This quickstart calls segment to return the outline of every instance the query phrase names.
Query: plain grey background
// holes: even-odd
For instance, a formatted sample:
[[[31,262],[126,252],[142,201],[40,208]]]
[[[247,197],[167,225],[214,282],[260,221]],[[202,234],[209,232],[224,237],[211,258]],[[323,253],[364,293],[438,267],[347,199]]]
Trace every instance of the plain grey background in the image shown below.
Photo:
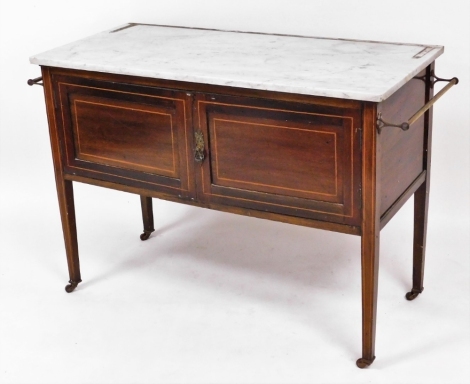
[[[255,1],[202,0],[198,1],[69,1],[50,0],[38,2],[22,1],[0,3],[0,383],[386,383],[467,383],[469,374],[469,104],[469,3],[465,1]],[[28,64],[28,56],[128,22],[135,22],[332,37],[445,45],[445,54],[437,60],[436,71],[440,77],[458,76],[461,82],[436,104],[434,111],[433,157],[425,291],[414,303],[403,298],[411,286],[412,202],[408,203],[382,232],[376,360],[368,370],[357,370],[355,361],[361,354],[360,269],[360,243],[357,237],[264,221],[154,200],[156,231],[146,243],[140,241],[141,222],[138,196],[76,184],[76,207],[83,282],[71,296],[63,290],[68,278],[56,195],[42,88],[26,86],[26,79],[39,76],[39,67]]]

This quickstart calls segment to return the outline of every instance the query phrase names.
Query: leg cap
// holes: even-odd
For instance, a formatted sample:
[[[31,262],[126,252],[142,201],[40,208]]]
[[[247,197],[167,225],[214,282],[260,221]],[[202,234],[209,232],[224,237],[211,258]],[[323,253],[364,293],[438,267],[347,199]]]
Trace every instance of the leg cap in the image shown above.
[[[69,293],[73,292],[79,283],[80,282],[69,281],[69,283],[70,284],[66,285],[65,290],[68,294]]]
[[[412,289],[410,292],[406,293],[405,298],[409,301],[411,301],[415,299],[423,290],[424,289],[418,290]]]
[[[360,369],[366,368],[371,365],[374,360],[375,360],[375,355],[374,358],[371,360],[366,359],[362,358],[358,359],[356,362],[357,367],[362,368]]]
[[[140,239],[143,241],[147,240],[150,236],[153,231],[145,231],[140,235]]]

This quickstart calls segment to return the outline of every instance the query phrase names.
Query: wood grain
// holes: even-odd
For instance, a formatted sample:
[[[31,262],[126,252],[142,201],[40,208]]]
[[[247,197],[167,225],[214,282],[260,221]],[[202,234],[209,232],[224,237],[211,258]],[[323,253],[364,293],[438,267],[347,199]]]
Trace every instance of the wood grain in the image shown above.
[[[414,223],[413,246],[413,258],[412,289],[406,296],[408,300],[413,299],[424,290],[424,273],[426,246],[427,228],[428,217],[431,174],[431,161],[433,108],[431,108],[424,115],[423,165],[426,171],[426,180],[414,194]],[[425,102],[429,101],[433,96],[432,78],[431,76],[435,69],[434,63],[426,69],[426,87]]]
[[[362,119],[360,110],[339,108],[332,103],[330,107],[271,101],[267,99],[253,99],[215,95],[197,95],[194,115],[196,128],[203,133],[208,151],[208,158],[197,171],[199,181],[198,200],[236,206],[358,226],[360,218],[360,199],[359,195],[360,175],[360,128]]]
[[[81,182],[140,195],[144,230],[141,239],[146,240],[154,229],[152,197],[216,210],[361,236],[362,316],[362,357],[356,362],[361,369],[371,364],[375,358],[380,230],[413,193],[415,198],[413,261],[413,287],[407,298],[412,299],[422,291],[430,178],[432,111],[431,109],[406,132],[393,128],[384,128],[379,135],[376,125],[377,112],[381,112],[385,121],[403,122],[432,97],[431,66],[426,69],[426,81],[412,80],[383,103],[369,103],[281,93],[43,67],[43,76],[56,183],[70,278],[69,293],[81,281],[72,182]],[[196,135],[199,147],[196,151]]]
[[[60,110],[57,121],[59,139],[63,142],[62,153],[65,173],[81,174],[86,177],[103,178],[108,180],[134,183],[167,193],[171,193],[186,198],[192,198],[195,194],[194,165],[190,158],[192,151],[192,121],[191,112],[192,96],[183,92],[138,86],[117,82],[109,82],[81,77],[79,72],[65,76],[52,69],[52,80],[54,101]]]
[[[393,127],[386,127],[382,129],[379,138],[382,150],[380,159],[382,171],[380,181],[382,186],[381,193],[381,215],[385,213],[408,188],[424,169],[423,162],[424,118],[423,116],[406,131]],[[378,105],[378,112],[382,113],[383,119],[389,122],[400,123],[406,121],[425,104],[425,83],[419,79],[412,79],[385,101]],[[425,75],[422,71],[418,76]]]
[[[380,170],[380,144],[376,127],[377,104],[367,104],[364,110],[364,125],[362,163],[362,181],[363,185],[362,200],[362,230],[361,241],[362,299],[362,357],[357,361],[357,365],[362,368],[371,364],[375,358],[375,343],[377,311],[378,275],[380,239]]]
[[[42,68],[42,72],[50,137],[51,148],[53,160],[56,185],[60,213],[65,246],[70,283],[69,287],[73,290],[81,281],[76,222],[72,181],[64,179],[64,170],[63,157],[61,156],[62,148],[62,144],[60,140],[59,127],[57,124],[56,111],[54,107],[54,96],[50,71],[46,68]]]
[[[253,209],[237,207],[211,202],[206,202],[194,200],[183,200],[171,194],[166,194],[127,184],[122,184],[70,174],[67,174],[63,177],[67,180],[84,183],[100,187],[108,188],[134,194],[149,196],[172,202],[183,203],[187,205],[230,213],[251,217],[281,222],[296,225],[320,229],[354,235],[361,235],[361,230],[360,226],[353,226],[322,221],[293,216],[277,214]]]

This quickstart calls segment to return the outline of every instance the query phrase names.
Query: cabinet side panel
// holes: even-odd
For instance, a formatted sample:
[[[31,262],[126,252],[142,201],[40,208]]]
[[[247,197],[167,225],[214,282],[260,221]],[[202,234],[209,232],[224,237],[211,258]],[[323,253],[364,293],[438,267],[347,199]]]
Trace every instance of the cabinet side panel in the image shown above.
[[[424,116],[417,121],[411,125],[408,131],[393,127],[385,127],[378,136],[382,150],[380,158],[382,171],[380,179],[381,183],[381,193],[380,212],[382,216],[407,189],[420,174],[423,170]],[[382,117],[385,121],[398,124],[406,121],[425,104],[425,82],[420,79],[414,78],[406,84],[389,98],[378,105],[378,112],[382,112]],[[424,71],[417,76],[424,76]]]

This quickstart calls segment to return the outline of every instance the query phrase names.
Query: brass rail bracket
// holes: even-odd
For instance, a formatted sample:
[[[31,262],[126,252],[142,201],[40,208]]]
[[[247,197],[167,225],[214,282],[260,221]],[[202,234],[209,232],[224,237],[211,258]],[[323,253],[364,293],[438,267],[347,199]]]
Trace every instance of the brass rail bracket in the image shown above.
[[[458,83],[458,78],[453,77],[455,78],[447,79],[441,78],[435,75],[434,71],[431,71],[430,78],[431,82],[430,87],[433,88],[436,83],[439,82],[449,82],[453,80],[453,79],[457,79],[457,83],[456,84]],[[414,77],[414,79],[418,79],[423,81],[426,82],[426,80],[427,76],[425,75],[421,76]]]
[[[400,124],[394,124],[386,121],[382,119],[382,113],[379,112],[377,116],[377,128],[379,135],[384,127],[396,127],[402,129],[403,131],[407,131],[410,127],[408,123],[404,122]]]
[[[43,80],[42,76],[32,79],[28,79],[27,83],[29,86],[38,85],[43,86],[43,84],[42,80]]]

